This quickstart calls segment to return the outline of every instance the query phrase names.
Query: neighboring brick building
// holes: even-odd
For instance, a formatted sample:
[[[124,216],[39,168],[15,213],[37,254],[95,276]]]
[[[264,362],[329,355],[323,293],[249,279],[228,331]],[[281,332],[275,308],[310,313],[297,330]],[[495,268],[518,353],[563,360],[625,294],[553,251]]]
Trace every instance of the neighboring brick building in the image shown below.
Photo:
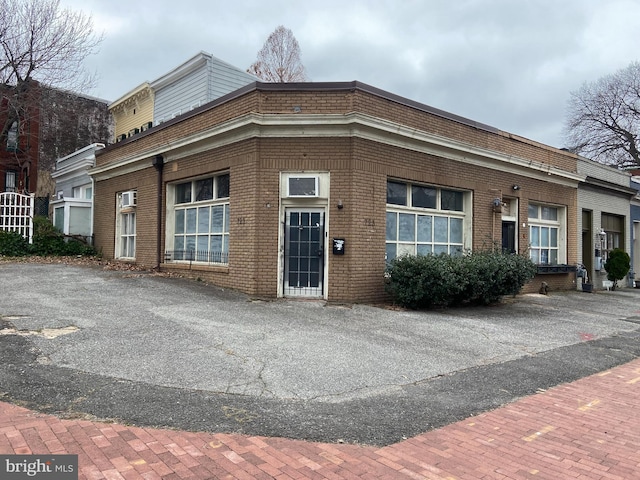
[[[497,245],[533,256],[544,273],[528,287],[536,291],[543,280],[556,289],[575,288],[574,266],[577,260],[577,186],[585,177],[577,173],[577,156],[356,82],[333,83],[271,84],[256,82],[96,153],[96,167],[89,171],[95,181],[95,243],[106,257],[180,272],[263,297],[298,296],[326,298],[333,301],[376,301],[384,294],[383,277],[385,261],[403,253],[458,252]]]
[[[16,121],[0,150],[0,191],[15,191],[35,194],[41,207],[36,213],[42,215],[48,215],[47,207],[48,201],[55,192],[55,185],[51,175],[55,168],[56,160],[94,142],[106,142],[113,135],[112,121],[109,114],[106,101],[57,89],[45,87],[33,80],[30,87],[30,97],[27,103],[26,114]],[[0,117],[0,124],[5,120]]]

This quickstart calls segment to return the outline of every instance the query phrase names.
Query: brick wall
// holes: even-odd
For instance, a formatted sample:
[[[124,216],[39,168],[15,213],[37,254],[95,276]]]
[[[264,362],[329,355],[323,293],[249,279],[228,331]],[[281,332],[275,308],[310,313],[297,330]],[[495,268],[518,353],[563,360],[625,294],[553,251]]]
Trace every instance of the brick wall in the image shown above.
[[[163,185],[207,174],[230,171],[230,251],[228,266],[191,266],[164,264],[163,269],[179,269],[183,273],[257,296],[274,297],[278,294],[281,228],[280,173],[284,171],[306,171],[329,172],[331,181],[327,210],[328,239],[337,237],[346,239],[345,256],[328,254],[327,292],[330,300],[375,302],[384,297],[386,182],[389,178],[468,190],[473,193],[473,249],[487,247],[501,239],[501,215],[492,211],[493,198],[507,196],[519,199],[518,240],[520,252],[526,252],[528,244],[527,209],[529,200],[567,206],[567,262],[575,264],[577,257],[576,189],[523,175],[476,166],[354,137],[286,137],[254,138],[171,161],[164,166]],[[253,91],[227,102],[212,104],[98,153],[98,166],[157,148],[249,112],[291,113],[298,107],[305,113],[344,113],[359,111],[468,143],[556,166],[571,172],[576,170],[575,156],[522,139],[474,128],[358,90],[351,91],[301,92]],[[150,168],[96,183],[96,244],[109,259],[113,255],[116,192],[132,189],[138,189],[138,247],[136,263],[154,266],[156,259],[156,169]],[[542,279],[554,289],[573,288],[574,274],[538,277],[526,288],[536,292]],[[342,200],[344,208],[337,209],[337,200]],[[516,183],[520,190],[511,190]]]

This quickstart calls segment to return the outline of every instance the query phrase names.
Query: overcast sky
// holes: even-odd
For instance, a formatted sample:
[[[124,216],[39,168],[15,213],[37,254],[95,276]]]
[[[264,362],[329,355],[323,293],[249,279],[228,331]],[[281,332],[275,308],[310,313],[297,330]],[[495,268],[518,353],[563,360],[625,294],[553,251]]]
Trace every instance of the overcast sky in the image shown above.
[[[640,0],[295,0],[61,0],[61,4],[93,15],[96,30],[105,34],[99,53],[89,58],[88,68],[98,74],[98,86],[88,94],[112,101],[145,81],[154,80],[203,50],[239,68],[248,69],[270,33],[280,24],[290,29],[300,44],[303,62],[311,81],[360,81],[389,92],[556,147],[564,146],[562,131],[569,94],[585,83],[611,73],[640,58]]]

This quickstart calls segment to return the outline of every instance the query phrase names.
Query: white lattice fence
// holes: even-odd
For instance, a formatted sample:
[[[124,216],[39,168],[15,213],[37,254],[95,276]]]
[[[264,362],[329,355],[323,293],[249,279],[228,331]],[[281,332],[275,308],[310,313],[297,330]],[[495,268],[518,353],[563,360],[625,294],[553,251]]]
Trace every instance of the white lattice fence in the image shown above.
[[[7,231],[14,231],[19,233],[32,244],[33,237],[34,194],[26,195],[10,192],[0,193],[0,230]]]

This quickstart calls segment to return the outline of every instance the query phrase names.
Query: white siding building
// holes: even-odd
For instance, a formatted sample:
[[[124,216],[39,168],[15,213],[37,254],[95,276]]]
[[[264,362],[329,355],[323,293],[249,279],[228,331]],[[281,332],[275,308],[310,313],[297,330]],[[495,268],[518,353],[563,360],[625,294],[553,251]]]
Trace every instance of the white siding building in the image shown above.
[[[578,172],[587,178],[578,188],[578,232],[582,232],[578,239],[578,259],[586,268],[589,280],[595,289],[602,289],[607,276],[604,266],[609,252],[615,248],[621,248],[630,254],[631,248],[629,227],[630,223],[630,201],[635,192],[629,187],[630,175],[613,167],[601,164],[579,156],[578,163]],[[619,286],[627,286],[628,281],[620,281]]]
[[[225,62],[205,52],[201,52],[161,77],[150,83],[155,95],[154,106],[153,125],[157,125],[167,121],[257,80],[257,78],[240,69]]]

